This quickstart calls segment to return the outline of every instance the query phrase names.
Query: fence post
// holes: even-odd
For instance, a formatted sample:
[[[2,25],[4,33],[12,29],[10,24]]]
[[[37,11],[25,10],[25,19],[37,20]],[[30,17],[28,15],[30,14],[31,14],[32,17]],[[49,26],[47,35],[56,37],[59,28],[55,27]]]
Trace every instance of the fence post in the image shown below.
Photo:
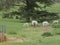
[[[2,33],[6,33],[6,25],[4,24],[2,24]]]

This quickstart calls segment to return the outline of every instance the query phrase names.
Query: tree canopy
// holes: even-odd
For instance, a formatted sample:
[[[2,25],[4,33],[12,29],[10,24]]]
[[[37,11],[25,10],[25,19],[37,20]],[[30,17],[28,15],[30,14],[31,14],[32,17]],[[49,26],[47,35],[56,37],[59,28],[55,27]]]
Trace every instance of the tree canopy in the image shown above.
[[[32,20],[34,19],[34,20],[40,20],[43,19],[43,17],[45,17],[44,19],[46,19],[46,17],[48,18],[49,17],[49,15],[55,14],[54,15],[58,15],[56,13],[50,13],[50,12],[48,12],[47,10],[44,9],[46,8],[47,6],[51,6],[54,3],[54,0],[0,0],[0,5],[1,5],[0,10],[7,10],[15,6],[19,7],[19,9],[17,9],[17,11],[12,11],[13,12],[7,13],[7,15],[10,14],[10,15],[13,14],[14,15],[16,14],[16,15],[20,15],[22,18],[24,18],[26,21],[30,21],[30,18]],[[25,5],[21,5],[21,3]],[[6,15],[6,14],[5,14]],[[46,16],[47,15],[47,16]],[[50,17],[51,17],[51,16]]]

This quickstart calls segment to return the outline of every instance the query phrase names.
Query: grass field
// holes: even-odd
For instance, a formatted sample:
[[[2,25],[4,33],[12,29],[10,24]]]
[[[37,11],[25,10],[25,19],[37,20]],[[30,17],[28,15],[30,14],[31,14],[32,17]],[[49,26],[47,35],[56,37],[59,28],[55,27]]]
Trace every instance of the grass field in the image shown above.
[[[51,30],[43,30],[39,27],[42,25],[40,24],[39,23],[40,26],[37,28],[32,28],[31,26],[27,28],[22,25],[24,24],[16,21],[18,21],[19,20],[13,20],[13,22],[10,18],[10,20],[6,19],[4,20],[0,20],[1,21],[0,24],[1,25],[4,23],[6,26],[6,31],[8,35],[8,37],[14,37],[25,38],[24,42],[20,43],[10,43],[12,42],[8,43],[7,42],[5,43],[0,43],[0,45],[2,44],[3,45],[60,45],[60,35],[57,35],[55,34],[60,32],[60,28],[55,28]],[[54,35],[50,37],[44,37],[41,35],[45,32],[50,32]],[[1,26],[0,28],[1,30]],[[17,22],[15,22],[14,21],[15,21]]]
[[[0,31],[1,29],[1,25],[4,24],[6,25],[6,32],[8,37],[14,37],[25,38],[24,42],[19,42],[21,43],[17,42],[13,43],[11,42],[7,43],[9,42],[4,43],[6,42],[2,43],[0,43],[0,45],[60,45],[60,35],[55,34],[57,33],[60,33],[60,28],[54,28],[50,30],[42,30],[41,27],[40,28],[41,25],[41,23],[39,23],[40,26],[38,27],[39,28],[34,28],[30,26],[31,27],[27,27],[27,28],[23,26],[23,23],[20,23],[20,20],[10,19],[4,19],[0,18]],[[59,14],[60,10],[60,5],[59,7],[60,3],[56,4],[53,5],[55,6],[51,6],[53,7],[47,10],[54,12],[58,12]],[[48,37],[44,37],[41,35],[45,32],[49,32],[53,34],[53,36]],[[49,7],[48,6],[48,8],[49,8]],[[53,9],[53,10],[52,11],[52,9]],[[0,17],[1,17],[1,16],[0,15]]]

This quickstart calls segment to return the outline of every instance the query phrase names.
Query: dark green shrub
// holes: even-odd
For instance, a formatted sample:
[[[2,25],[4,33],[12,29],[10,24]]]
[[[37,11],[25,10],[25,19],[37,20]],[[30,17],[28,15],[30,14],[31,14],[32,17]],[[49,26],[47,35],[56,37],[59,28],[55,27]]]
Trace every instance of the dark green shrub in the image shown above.
[[[18,34],[15,32],[9,32],[9,34]]]
[[[55,33],[58,35],[60,35],[60,33]]]
[[[60,24],[53,24],[52,27],[55,28],[60,28]]]
[[[46,32],[41,35],[45,37],[53,36],[54,35],[49,32]]]

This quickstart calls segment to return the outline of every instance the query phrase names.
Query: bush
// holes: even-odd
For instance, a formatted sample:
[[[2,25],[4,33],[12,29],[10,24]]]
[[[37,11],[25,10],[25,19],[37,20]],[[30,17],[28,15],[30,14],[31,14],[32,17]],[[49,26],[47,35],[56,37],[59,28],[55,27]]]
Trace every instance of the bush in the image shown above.
[[[55,33],[58,35],[60,35],[60,33]]]
[[[52,27],[55,28],[60,28],[60,24],[53,24]]]
[[[9,32],[9,34],[18,34],[15,32]]]
[[[49,32],[46,32],[41,35],[45,37],[53,36],[54,35]]]

